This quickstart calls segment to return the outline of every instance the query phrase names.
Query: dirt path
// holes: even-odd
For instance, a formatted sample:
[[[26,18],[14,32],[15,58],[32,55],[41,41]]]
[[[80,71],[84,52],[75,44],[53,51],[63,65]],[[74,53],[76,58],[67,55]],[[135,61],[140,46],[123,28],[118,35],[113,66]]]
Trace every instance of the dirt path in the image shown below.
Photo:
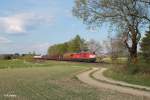
[[[124,87],[111,84],[102,82],[96,80],[91,77],[90,76],[91,73],[96,71],[99,69],[97,68],[93,68],[93,69],[82,73],[77,75],[77,78],[81,81],[85,83],[95,87],[98,88],[102,88],[109,89],[115,91],[121,92],[122,93],[129,94],[137,96],[147,97],[150,98],[150,92],[145,91],[131,88],[127,87]]]
[[[113,80],[113,79],[106,77],[103,75],[103,72],[107,70],[109,68],[102,68],[98,70],[91,75],[93,78],[98,80],[104,82],[116,85],[124,86],[125,87],[129,87],[140,90],[145,90],[150,92],[150,87],[138,85],[132,84],[130,84],[126,82]]]

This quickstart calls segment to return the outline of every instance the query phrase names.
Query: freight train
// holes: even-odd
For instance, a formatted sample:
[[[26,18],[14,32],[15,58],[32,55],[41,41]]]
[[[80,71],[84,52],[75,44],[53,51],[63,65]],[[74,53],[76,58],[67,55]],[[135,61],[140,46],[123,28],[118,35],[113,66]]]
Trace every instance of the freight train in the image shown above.
[[[96,55],[94,53],[86,52],[81,52],[79,53],[66,53],[62,55],[55,55],[49,56],[51,55],[38,56],[34,56],[34,59],[45,60],[51,60],[66,61],[72,61],[87,62],[95,62],[96,60]]]

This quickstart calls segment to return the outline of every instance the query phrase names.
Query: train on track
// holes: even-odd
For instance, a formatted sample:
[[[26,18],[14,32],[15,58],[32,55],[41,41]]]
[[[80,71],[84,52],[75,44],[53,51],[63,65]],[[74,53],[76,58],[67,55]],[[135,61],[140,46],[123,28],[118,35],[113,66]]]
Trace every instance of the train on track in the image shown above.
[[[41,60],[50,60],[65,61],[72,61],[87,62],[95,62],[96,60],[96,55],[94,53],[86,52],[81,52],[79,53],[66,53],[62,55],[51,55],[53,56],[48,55],[38,56],[34,56],[34,59]]]

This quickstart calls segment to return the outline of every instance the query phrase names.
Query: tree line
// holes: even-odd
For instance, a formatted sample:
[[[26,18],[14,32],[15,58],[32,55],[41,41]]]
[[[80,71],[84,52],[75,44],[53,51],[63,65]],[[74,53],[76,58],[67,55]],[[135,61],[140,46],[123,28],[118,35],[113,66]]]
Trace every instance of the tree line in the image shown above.
[[[55,55],[63,55],[64,53],[71,52],[69,53],[73,52],[76,52],[87,51],[87,45],[84,39],[82,39],[78,34],[76,37],[71,40],[67,42],[53,45],[48,48],[48,55],[52,56]]]
[[[102,58],[106,56],[108,56],[113,59],[117,59],[119,57],[126,57],[127,55],[127,50],[124,46],[121,40],[117,37],[114,39],[110,39],[112,40],[105,42],[107,41],[103,41],[103,45],[101,44],[102,43],[93,39],[89,40],[90,41],[85,40],[78,35],[77,34],[74,38],[67,42],[53,45],[48,48],[48,55],[52,56],[56,56],[60,55],[60,56],[66,53],[76,53],[84,51],[86,52],[86,51],[88,52],[95,53],[97,56],[98,57]]]
[[[77,53],[83,51],[88,51],[93,53],[97,53],[98,55],[99,51],[102,51],[102,47],[100,43],[100,42],[93,40],[93,39],[89,41],[87,41],[82,38],[78,35],[77,34],[74,38],[67,42],[53,45],[48,48],[48,55],[53,56],[58,55],[62,55],[66,53]]]

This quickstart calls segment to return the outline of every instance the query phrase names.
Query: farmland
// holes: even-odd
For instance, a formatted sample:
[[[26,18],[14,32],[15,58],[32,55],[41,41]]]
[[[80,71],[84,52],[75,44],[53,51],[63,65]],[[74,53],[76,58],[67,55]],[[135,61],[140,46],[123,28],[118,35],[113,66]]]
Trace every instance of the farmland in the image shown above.
[[[83,83],[82,83],[75,78],[74,75],[93,66],[100,66],[98,65],[94,65],[81,63],[67,62],[63,62],[49,61],[40,63],[26,62],[19,60],[11,60],[9,61],[0,61],[0,68],[1,66],[0,73],[0,100],[98,100],[102,99],[103,100],[120,100],[122,97],[122,100],[140,100],[141,98],[126,94],[124,94],[113,91],[102,89],[97,89],[89,86]]]

